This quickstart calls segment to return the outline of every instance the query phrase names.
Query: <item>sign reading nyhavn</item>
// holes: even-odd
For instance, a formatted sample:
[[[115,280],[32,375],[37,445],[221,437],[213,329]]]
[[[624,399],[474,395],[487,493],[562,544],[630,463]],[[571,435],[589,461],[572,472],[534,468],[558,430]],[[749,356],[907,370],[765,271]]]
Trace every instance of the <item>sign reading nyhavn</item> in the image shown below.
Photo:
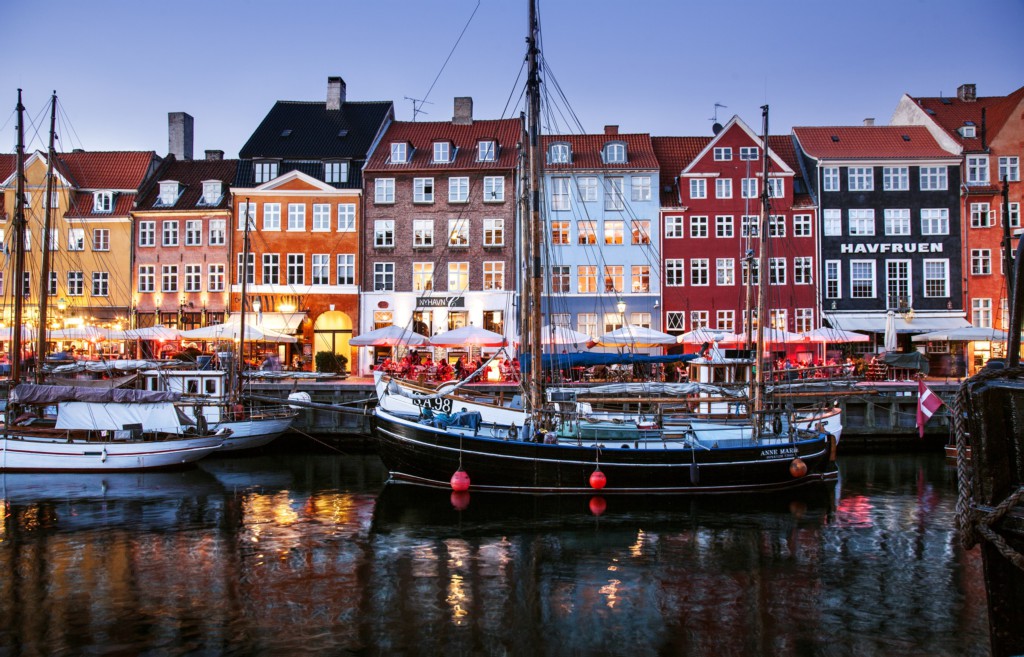
[[[418,297],[416,303],[417,307],[436,308],[442,308],[446,307],[457,308],[461,308],[465,307],[465,302],[464,297]]]

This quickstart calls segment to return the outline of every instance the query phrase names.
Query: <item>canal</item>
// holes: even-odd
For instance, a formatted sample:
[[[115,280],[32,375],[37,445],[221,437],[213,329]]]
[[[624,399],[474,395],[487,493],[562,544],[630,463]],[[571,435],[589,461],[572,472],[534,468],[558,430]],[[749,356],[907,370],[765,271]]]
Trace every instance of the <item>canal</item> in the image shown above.
[[[988,656],[986,603],[978,551],[962,552],[954,530],[955,472],[939,454],[842,456],[839,484],[801,495],[703,499],[644,497],[626,499],[507,497],[385,486],[386,473],[373,455],[338,455],[289,445],[286,437],[272,454],[208,460],[181,472],[107,475],[0,475],[5,514],[0,535],[0,655],[817,655],[913,655]]]

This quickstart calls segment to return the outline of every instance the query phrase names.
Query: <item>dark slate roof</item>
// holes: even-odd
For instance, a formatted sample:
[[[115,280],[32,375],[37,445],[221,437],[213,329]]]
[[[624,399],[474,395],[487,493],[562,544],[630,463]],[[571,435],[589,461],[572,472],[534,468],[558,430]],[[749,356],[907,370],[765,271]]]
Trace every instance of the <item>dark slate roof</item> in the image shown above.
[[[805,153],[815,159],[834,159],[843,160],[866,159],[870,160],[887,159],[897,160],[906,159],[925,159],[954,158],[953,154],[943,149],[924,126],[837,126],[833,127],[793,127],[793,133]]]
[[[518,155],[517,148],[521,130],[520,119],[503,119],[499,120],[475,120],[470,124],[457,124],[450,122],[394,122],[389,127],[366,167],[366,171],[381,172],[445,170],[484,170],[511,169],[516,166]],[[433,163],[433,142],[446,141],[452,143],[457,150],[453,162]],[[477,143],[484,140],[495,140],[498,145],[497,158],[492,162],[477,162]],[[410,145],[412,156],[407,163],[391,164],[391,143],[405,142]]]
[[[986,122],[987,139],[990,145],[992,140],[1012,116],[1014,110],[1024,102],[1024,86],[1006,96],[977,97],[974,101],[965,101],[957,97],[911,97],[937,124],[945,130],[969,152],[982,150],[981,139],[982,120],[981,115],[983,107],[986,112]],[[957,130],[968,122],[972,122],[976,126],[975,138],[963,138]]]
[[[230,208],[230,188],[235,179],[238,160],[178,160],[168,155],[168,160],[152,178],[146,189],[141,191],[137,210],[173,210],[218,209]],[[154,205],[159,196],[159,184],[163,181],[177,181],[184,188],[175,205],[170,207]],[[203,193],[203,181],[220,180],[223,184],[223,194],[218,206],[198,205]]]
[[[394,113],[392,101],[344,102],[339,110],[327,110],[325,102],[277,101],[240,151],[240,159],[278,158],[288,160],[315,160],[333,158],[364,160],[383,123]]]

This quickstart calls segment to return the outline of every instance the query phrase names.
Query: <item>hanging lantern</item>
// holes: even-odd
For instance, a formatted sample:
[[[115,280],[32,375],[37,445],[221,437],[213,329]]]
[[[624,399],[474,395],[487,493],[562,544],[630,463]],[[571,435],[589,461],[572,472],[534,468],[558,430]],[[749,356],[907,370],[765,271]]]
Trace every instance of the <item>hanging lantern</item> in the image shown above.
[[[794,458],[790,464],[789,469],[791,475],[795,478],[800,478],[806,475],[808,470],[806,463],[801,458]]]
[[[605,474],[598,469],[597,469],[590,475],[589,482],[591,487],[596,490],[601,490],[606,486],[607,480]]]
[[[451,488],[456,492],[464,492],[468,490],[470,486],[470,479],[468,474],[464,470],[458,469],[452,476],[450,482]]]

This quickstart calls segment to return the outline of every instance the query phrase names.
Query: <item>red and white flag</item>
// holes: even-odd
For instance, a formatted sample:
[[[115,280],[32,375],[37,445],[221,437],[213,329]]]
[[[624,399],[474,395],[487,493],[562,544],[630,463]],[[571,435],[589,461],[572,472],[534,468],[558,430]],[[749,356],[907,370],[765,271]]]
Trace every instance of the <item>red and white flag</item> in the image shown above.
[[[917,426],[919,430],[919,437],[924,438],[924,426],[933,415],[944,403],[944,402],[927,387],[923,379],[919,379],[919,396],[917,414]]]

